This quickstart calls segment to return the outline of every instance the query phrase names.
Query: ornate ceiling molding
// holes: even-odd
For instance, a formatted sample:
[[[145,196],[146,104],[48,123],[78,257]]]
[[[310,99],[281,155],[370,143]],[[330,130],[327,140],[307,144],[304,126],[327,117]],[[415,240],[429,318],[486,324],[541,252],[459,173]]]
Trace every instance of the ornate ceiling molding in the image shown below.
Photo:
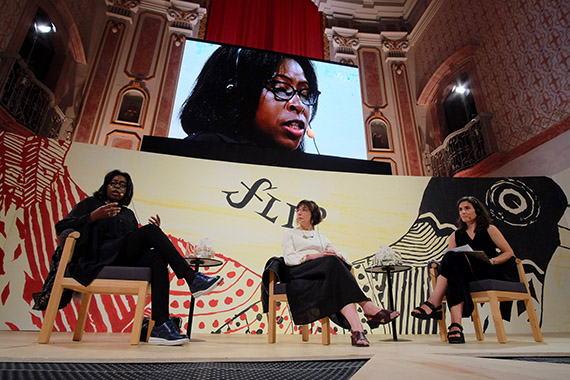
[[[188,37],[197,37],[200,25],[200,21],[204,16],[206,12],[206,8],[201,8],[199,4],[186,2],[178,0],[172,0],[171,2],[172,6],[167,9],[166,13],[169,24],[169,29],[174,32],[177,32]]]
[[[432,0],[427,9],[422,16],[418,23],[414,28],[412,32],[410,33],[409,38],[411,44],[414,45],[419,38],[420,38],[427,27],[431,21],[436,15],[443,4],[445,0]]]
[[[405,59],[409,50],[410,46],[409,41],[407,37],[407,33],[397,32],[382,32],[381,36],[382,40],[382,49],[386,56],[387,60],[391,60],[395,59],[400,60]]]
[[[330,50],[330,59],[334,61],[351,65],[357,65],[358,58],[357,57],[357,52],[360,46],[360,41],[358,35],[358,30],[353,29],[339,28],[334,27],[331,29],[327,29],[325,32],[329,40]]]
[[[138,11],[140,6],[141,0],[105,0],[107,7],[107,12],[106,12],[109,17],[117,18],[126,20],[132,23],[133,17]]]
[[[386,31],[403,31],[410,33],[421,18],[423,14],[434,0],[312,0],[324,17],[326,28],[338,27],[358,29],[362,33],[380,33]]]
[[[319,11],[324,13],[328,17],[333,17],[357,19],[370,21],[378,20],[382,17],[395,18],[404,17],[408,17],[419,0],[313,0]]]

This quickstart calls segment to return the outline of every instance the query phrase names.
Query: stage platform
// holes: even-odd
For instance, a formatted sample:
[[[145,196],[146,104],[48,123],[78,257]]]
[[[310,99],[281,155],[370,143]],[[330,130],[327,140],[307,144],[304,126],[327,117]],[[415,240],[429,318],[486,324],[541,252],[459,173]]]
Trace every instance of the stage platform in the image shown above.
[[[352,347],[348,335],[332,335],[330,346],[323,346],[319,335],[311,335],[310,342],[302,342],[300,335],[277,335],[277,344],[267,344],[267,335],[249,335],[195,334],[189,344],[178,347],[156,346],[142,343],[137,346],[129,346],[129,334],[85,333],[82,342],[72,342],[72,333],[53,333],[50,343],[46,345],[36,344],[38,332],[22,332],[0,331],[0,362],[74,362],[135,363],[295,361],[318,360],[369,359],[351,379],[482,379],[568,379],[570,375],[570,358],[570,333],[544,333],[544,343],[535,343],[530,335],[508,335],[509,343],[498,344],[495,335],[491,333],[486,335],[486,341],[477,342],[473,334],[466,334],[467,344],[453,345],[441,342],[436,335],[401,336],[402,341],[393,342],[388,335],[368,335],[372,346],[368,348]],[[538,357],[545,361],[529,361]],[[557,359],[562,363],[552,363]]]

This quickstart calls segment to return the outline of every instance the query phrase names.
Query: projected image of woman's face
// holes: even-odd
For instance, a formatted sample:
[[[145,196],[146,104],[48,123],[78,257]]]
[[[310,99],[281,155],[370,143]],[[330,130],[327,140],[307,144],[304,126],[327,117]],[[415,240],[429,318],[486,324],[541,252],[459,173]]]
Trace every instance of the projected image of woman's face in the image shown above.
[[[302,68],[295,60],[285,59],[267,85],[262,91],[254,120],[254,125],[258,132],[264,136],[272,145],[292,150],[296,149],[299,145],[307,128],[310,115],[310,106],[306,104],[310,102],[309,85]]]
[[[173,117],[169,137],[182,138],[196,142],[213,143],[229,143],[278,149],[284,151],[293,151],[367,160],[367,138],[363,120],[359,73],[357,67],[274,52],[228,45],[219,45],[189,39],[185,44],[184,55],[174,108],[179,111],[179,117]],[[309,128],[318,131],[319,149],[315,140],[311,142],[303,138]],[[386,146],[375,146],[376,150],[391,148],[391,141],[386,140]]]

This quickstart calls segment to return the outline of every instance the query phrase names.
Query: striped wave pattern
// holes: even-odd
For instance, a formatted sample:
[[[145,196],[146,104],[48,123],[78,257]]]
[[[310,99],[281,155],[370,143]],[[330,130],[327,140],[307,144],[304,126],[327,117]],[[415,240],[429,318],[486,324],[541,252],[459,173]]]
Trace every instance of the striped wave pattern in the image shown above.
[[[411,266],[411,270],[392,274],[394,310],[400,311],[401,315],[396,321],[397,334],[437,334],[437,323],[433,320],[421,321],[410,316],[413,309],[427,299],[430,293],[429,278],[427,263],[432,260],[440,260],[447,247],[449,235],[455,230],[454,226],[450,224],[441,224],[432,213],[426,213],[419,216],[405,235],[390,245],[393,250],[401,255],[402,262]],[[366,295],[382,308],[389,308],[388,278],[385,274],[368,273],[364,270],[374,263],[374,254],[359,260],[354,262],[355,274]],[[377,330],[373,330],[372,333],[391,334],[392,324],[382,326]]]

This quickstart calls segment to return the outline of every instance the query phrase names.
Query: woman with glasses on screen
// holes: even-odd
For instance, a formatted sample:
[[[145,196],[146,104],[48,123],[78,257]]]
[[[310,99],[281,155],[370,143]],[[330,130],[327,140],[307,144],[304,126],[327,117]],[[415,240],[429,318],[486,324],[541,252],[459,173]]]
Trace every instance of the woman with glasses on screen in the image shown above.
[[[273,147],[289,150],[303,149],[303,137],[316,113],[319,93],[316,73],[310,61],[305,58],[288,56],[276,53],[228,46],[222,46],[215,51],[205,64],[188,99],[184,103],[180,117],[182,126],[191,141],[238,143],[267,147]]]

